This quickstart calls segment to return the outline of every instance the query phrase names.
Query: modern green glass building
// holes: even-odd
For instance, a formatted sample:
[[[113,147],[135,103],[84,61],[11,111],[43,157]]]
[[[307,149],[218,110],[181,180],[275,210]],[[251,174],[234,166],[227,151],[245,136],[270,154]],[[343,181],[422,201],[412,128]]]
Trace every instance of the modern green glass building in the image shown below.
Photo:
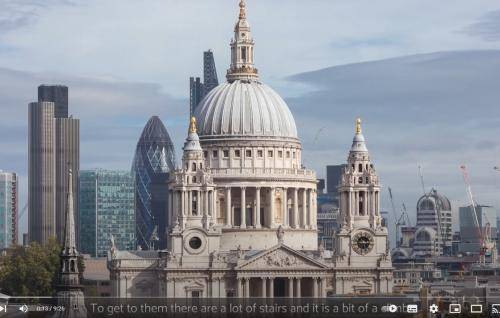
[[[135,216],[134,178],[130,172],[126,171],[105,170],[98,169],[94,170],[86,170],[80,171],[79,184],[80,182],[79,210],[80,236],[79,234],[80,251],[96,257],[106,256],[110,246],[110,239],[113,234],[115,242],[119,250],[134,250],[136,241]]]

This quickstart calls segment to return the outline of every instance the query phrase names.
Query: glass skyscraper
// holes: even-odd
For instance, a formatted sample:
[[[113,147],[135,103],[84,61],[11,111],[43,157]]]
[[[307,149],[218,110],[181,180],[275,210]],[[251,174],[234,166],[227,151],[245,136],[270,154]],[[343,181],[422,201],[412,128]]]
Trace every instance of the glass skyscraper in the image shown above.
[[[136,185],[136,212],[137,244],[143,249],[166,248],[166,228],[168,224],[167,216],[168,198],[168,184],[169,172],[175,168],[175,153],[173,144],[167,131],[161,120],[156,115],[149,119],[137,144],[132,170],[135,177]]]
[[[199,77],[190,77],[190,118],[194,113],[196,108],[202,99],[213,89],[219,85],[215,62],[213,52],[210,50],[203,52],[203,84]]]
[[[116,246],[122,250],[135,250],[135,226],[134,177],[130,172],[126,171],[103,170],[102,169],[81,171],[79,181],[80,202],[79,206],[80,212],[79,224],[81,229],[79,237],[80,245],[80,252],[86,253],[99,257],[106,256],[109,248],[111,235],[113,235]]]
[[[13,244],[17,244],[18,228],[17,220],[18,216],[18,179],[16,174],[0,170],[0,250],[8,247]]]

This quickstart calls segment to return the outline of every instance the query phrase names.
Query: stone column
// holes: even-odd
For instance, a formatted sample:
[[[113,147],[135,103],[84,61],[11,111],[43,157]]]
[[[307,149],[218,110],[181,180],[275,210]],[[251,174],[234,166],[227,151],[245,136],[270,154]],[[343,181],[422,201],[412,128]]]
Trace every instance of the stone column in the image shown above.
[[[214,218],[214,223],[217,223],[217,189],[214,189],[212,192],[212,198],[211,211],[210,215]]]
[[[296,188],[294,188],[293,197],[293,202],[294,200],[293,206],[294,204],[293,211],[293,227],[295,228],[299,228],[299,220],[298,215],[299,211],[298,207],[299,203],[298,198],[298,189]]]
[[[302,219],[301,224],[303,228],[306,228],[307,226],[307,189],[303,189],[302,194]]]
[[[308,214],[309,218],[308,222],[309,228],[314,228],[314,224],[313,207],[313,194],[312,189],[310,189],[308,190],[309,194],[309,203],[308,208],[309,212]]]
[[[274,279],[272,276],[269,280],[269,289],[268,298],[274,298]]]
[[[288,280],[288,296],[289,298],[293,298],[294,296],[294,279],[291,277],[289,277]]]
[[[326,278],[322,277],[321,280],[321,292],[320,297],[322,298],[326,298]]]
[[[261,297],[265,298],[266,297],[267,289],[267,281],[266,277],[262,277],[261,280]]]
[[[313,209],[312,207],[313,214],[312,212],[313,218],[313,228],[316,229],[317,227],[317,195],[316,190],[313,189],[312,192],[313,198],[312,203]]]
[[[255,216],[255,225],[254,223],[255,228],[261,228],[260,206],[260,187],[256,187],[255,191],[256,199],[256,208],[254,212]]]
[[[190,190],[188,190],[188,205],[187,203],[188,209],[188,216],[192,216],[192,191]]]
[[[288,203],[287,192],[287,188],[283,188],[282,191],[282,201],[283,219],[283,224],[285,227],[289,225],[288,214]]]
[[[233,225],[232,224],[231,216],[232,212],[231,205],[231,189],[230,187],[226,187],[225,191],[226,191],[225,195],[226,207],[226,224],[229,226]]]
[[[318,278],[314,277],[312,278],[313,280],[313,296],[314,298],[318,298]]]
[[[240,204],[241,218],[240,228],[246,228],[246,189],[245,187],[241,187],[241,200]]]
[[[237,293],[238,298],[242,298],[244,297],[243,292],[243,279],[239,277],[238,279],[237,277],[237,279],[238,295]]]
[[[296,278],[296,296],[297,298],[301,298],[301,278]]]
[[[209,208],[209,191],[203,191],[204,203],[204,209],[203,209],[205,217],[206,216],[208,216]]]
[[[275,220],[274,203],[275,193],[275,189],[271,187],[269,191],[269,228],[274,228],[275,226],[274,222]]]
[[[184,216],[185,214],[185,209],[186,211],[185,204],[185,191],[181,190],[179,193],[180,199],[180,209],[181,209],[180,213],[177,213],[181,216]]]
[[[250,278],[245,278],[245,288],[244,297],[246,298],[250,298]]]

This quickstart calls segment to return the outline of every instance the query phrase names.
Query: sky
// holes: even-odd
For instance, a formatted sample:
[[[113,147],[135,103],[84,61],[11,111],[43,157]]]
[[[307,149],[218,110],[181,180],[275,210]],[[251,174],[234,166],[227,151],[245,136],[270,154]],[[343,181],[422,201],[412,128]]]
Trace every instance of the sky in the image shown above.
[[[382,208],[390,209],[386,187],[393,188],[397,207],[404,202],[413,215],[416,201],[422,192],[417,166],[423,167],[426,190],[433,186],[450,198],[456,207],[466,202],[465,189],[458,166],[465,163],[469,169],[473,191],[478,202],[500,206],[500,174],[491,168],[500,164],[500,113],[498,84],[500,80],[500,2],[488,0],[337,1],[333,0],[247,0],[247,15],[256,44],[255,57],[262,81],[274,88],[287,102],[296,120],[303,147],[304,163],[324,178],[326,164],[344,163],[352,138],[355,117],[362,116],[365,136],[383,185]],[[238,10],[237,0],[1,0],[0,6],[0,169],[18,172],[21,178],[21,208],[27,199],[27,104],[36,100],[36,88],[40,83],[69,85],[70,91],[70,113],[81,120],[81,168],[129,169],[136,143],[148,118],[154,114],[161,117],[174,141],[179,156],[187,125],[189,77],[202,75],[202,52],[208,48],[214,51],[219,77],[222,81],[229,62],[229,45]],[[21,232],[26,229],[27,214],[22,217]]]

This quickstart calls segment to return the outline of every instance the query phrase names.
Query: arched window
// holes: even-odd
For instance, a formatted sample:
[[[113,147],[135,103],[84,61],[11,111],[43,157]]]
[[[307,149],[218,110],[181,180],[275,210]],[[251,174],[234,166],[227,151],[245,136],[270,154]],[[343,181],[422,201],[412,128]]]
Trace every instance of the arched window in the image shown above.
[[[363,168],[362,164],[358,164],[358,171],[361,172],[362,172]]]
[[[193,162],[192,165],[192,171],[196,171],[197,165],[196,167],[196,163]]]
[[[75,261],[73,260],[71,260],[71,272],[76,272],[75,265]]]

